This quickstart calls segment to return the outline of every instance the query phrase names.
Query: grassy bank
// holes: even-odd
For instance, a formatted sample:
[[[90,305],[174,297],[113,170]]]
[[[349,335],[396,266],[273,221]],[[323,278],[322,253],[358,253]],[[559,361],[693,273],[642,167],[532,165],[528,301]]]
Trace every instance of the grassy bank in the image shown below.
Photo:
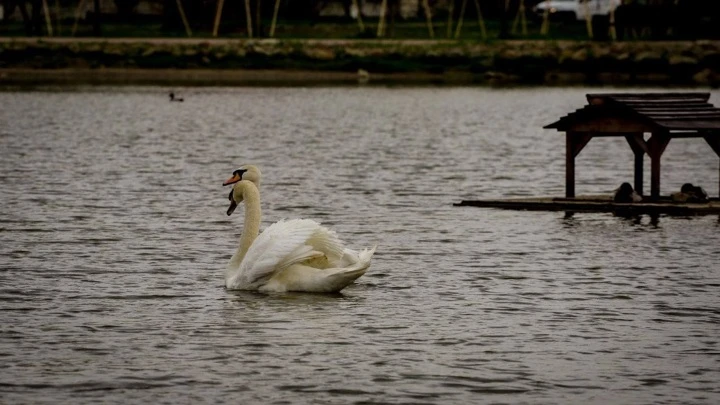
[[[571,84],[639,84],[716,86],[720,84],[720,41],[658,42],[520,41],[471,42],[467,41],[393,40],[233,40],[151,39],[78,39],[68,38],[48,39],[0,38],[0,83],[54,81],[53,77],[63,77],[62,81],[99,82],[104,75],[115,81],[144,83],[154,76],[173,78],[178,82],[209,84],[214,80],[228,84],[283,77],[298,80],[357,80],[359,70],[369,71],[369,76],[362,75],[360,79],[403,81],[447,81],[467,83]]]

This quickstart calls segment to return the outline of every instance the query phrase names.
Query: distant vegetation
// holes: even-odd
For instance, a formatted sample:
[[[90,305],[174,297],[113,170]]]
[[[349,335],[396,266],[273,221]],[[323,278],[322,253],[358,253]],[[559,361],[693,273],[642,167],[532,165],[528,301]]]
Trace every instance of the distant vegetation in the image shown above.
[[[292,40],[205,40],[191,41],[162,39],[156,40],[123,40],[107,41],[100,39],[86,41],[50,40],[34,41],[18,40],[0,41],[0,69],[14,69],[19,72],[17,76],[0,75],[0,83],[21,80],[29,71],[67,69],[103,71],[113,68],[155,70],[182,71],[200,69],[227,70],[272,70],[326,72],[368,72],[373,81],[380,74],[420,74],[433,75],[443,80],[498,84],[520,83],[529,84],[635,84],[720,86],[720,44],[716,41],[680,41],[676,42],[630,41],[612,43],[592,41],[425,41],[421,43],[410,41],[344,40],[328,41]]]
[[[566,18],[559,14],[548,14],[548,25],[543,29],[543,13],[533,9],[547,0],[276,0],[4,0],[0,0],[3,10],[0,22],[0,36],[49,36],[162,37],[218,37],[237,38],[249,37],[304,38],[372,38],[379,37],[403,39],[451,38],[492,40],[502,38],[541,39],[572,39],[663,40],[713,39],[720,38],[720,1],[700,0],[587,0],[593,2],[623,1],[613,13],[614,29],[609,15],[594,15],[589,22]],[[426,9],[431,18],[427,20]]]

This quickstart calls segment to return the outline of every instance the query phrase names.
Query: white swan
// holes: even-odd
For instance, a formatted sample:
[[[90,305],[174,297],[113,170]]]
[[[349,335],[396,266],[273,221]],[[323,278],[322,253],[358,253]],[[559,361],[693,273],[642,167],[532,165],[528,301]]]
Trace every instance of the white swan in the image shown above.
[[[336,292],[341,290],[365,273],[369,266],[376,247],[358,252],[345,248],[336,233],[314,221],[306,219],[284,220],[271,225],[259,234],[261,220],[260,197],[258,187],[260,180],[260,173],[255,166],[245,165],[233,172],[233,176],[222,185],[234,184],[229,197],[231,204],[226,214],[231,215],[240,201],[245,203],[245,219],[239,246],[228,265],[225,277],[226,289],[255,290],[269,292]]]

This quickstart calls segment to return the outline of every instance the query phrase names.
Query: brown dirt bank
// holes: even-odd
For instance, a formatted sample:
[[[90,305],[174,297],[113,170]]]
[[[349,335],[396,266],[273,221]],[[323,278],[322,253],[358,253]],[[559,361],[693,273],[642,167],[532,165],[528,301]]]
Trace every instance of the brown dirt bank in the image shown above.
[[[638,84],[720,86],[720,41],[650,42],[528,41],[465,42],[438,40],[278,40],[70,38],[0,38],[0,84],[64,83],[201,85],[306,84],[341,84],[363,82],[392,83],[563,84]]]

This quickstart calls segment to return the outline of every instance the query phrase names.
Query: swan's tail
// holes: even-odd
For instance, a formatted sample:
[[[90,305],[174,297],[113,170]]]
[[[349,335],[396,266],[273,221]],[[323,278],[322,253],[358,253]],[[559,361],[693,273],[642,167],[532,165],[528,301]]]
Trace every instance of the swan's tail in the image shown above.
[[[378,245],[374,245],[373,247],[369,249],[365,249],[358,254],[359,260],[359,262],[362,262],[367,263],[367,266],[371,265],[370,264],[371,259],[375,252]]]
[[[328,268],[318,268],[309,266],[305,264],[295,264],[290,266],[271,279],[268,283],[261,287],[261,291],[274,291],[278,292],[287,291],[320,292],[325,293],[338,292],[352,283],[366,272],[371,263],[371,259],[375,251],[376,247],[358,252],[346,251],[346,256],[353,256],[345,258],[350,263],[342,267]]]
[[[326,275],[329,283],[337,288],[332,290],[332,292],[339,291],[355,281],[358,278],[365,274],[371,263],[371,259],[375,252],[377,246],[376,245],[369,249],[365,249],[357,254],[357,260],[353,265],[339,269],[333,269],[331,274]]]

